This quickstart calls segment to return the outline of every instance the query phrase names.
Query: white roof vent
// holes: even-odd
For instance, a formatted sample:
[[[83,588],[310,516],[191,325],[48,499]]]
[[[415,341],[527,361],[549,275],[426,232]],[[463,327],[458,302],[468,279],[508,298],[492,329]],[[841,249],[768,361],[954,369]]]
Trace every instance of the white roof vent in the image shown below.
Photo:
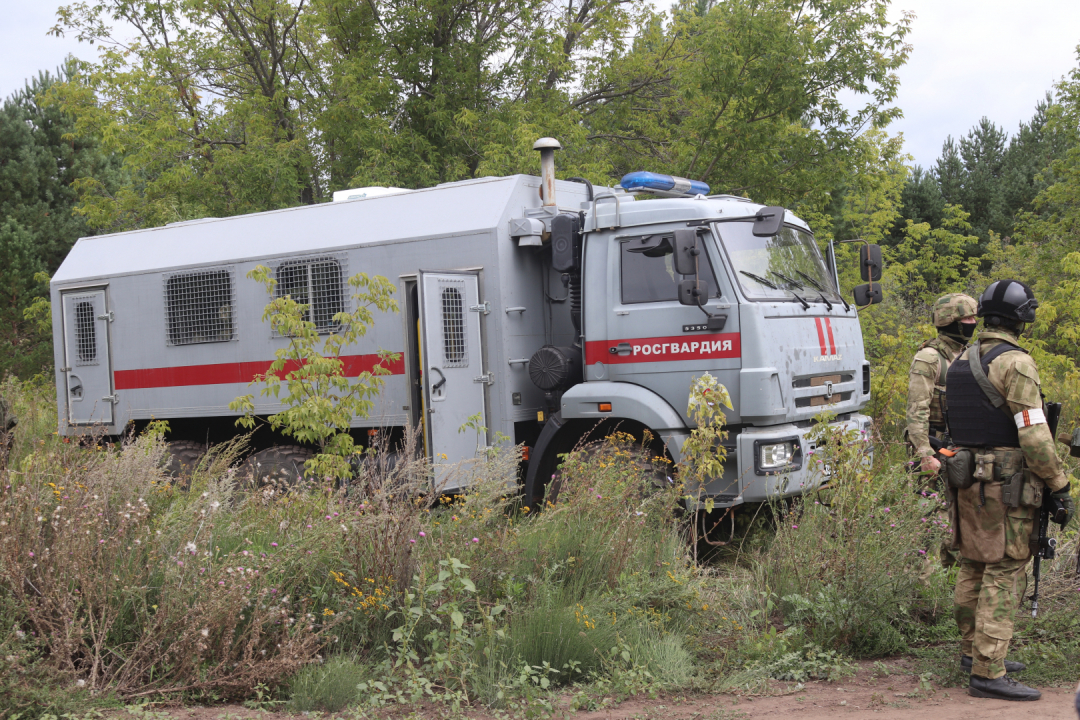
[[[369,187],[350,189],[334,192],[333,197],[333,202],[339,202],[364,199],[398,194],[410,192],[410,190],[396,187],[385,187],[374,186]]]

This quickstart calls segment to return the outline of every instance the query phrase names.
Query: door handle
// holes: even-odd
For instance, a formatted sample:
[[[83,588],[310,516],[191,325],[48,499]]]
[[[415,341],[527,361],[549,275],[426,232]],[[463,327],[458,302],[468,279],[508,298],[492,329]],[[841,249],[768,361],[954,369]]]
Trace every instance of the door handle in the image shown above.
[[[437,367],[432,367],[431,371],[438,374],[440,376],[440,380],[433,385],[431,389],[433,392],[438,390],[446,383],[446,379],[443,373]]]
[[[609,354],[629,355],[633,349],[629,342],[620,342],[615,346],[609,347]]]

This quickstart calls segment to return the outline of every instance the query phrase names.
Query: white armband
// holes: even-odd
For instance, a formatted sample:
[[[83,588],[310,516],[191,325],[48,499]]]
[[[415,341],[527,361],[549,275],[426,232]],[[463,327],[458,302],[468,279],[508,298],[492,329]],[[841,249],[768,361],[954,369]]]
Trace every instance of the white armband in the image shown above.
[[[1022,429],[1028,427],[1039,424],[1046,424],[1046,419],[1043,411],[1040,407],[1039,409],[1034,409],[1024,410],[1014,415],[1014,420],[1018,429]]]

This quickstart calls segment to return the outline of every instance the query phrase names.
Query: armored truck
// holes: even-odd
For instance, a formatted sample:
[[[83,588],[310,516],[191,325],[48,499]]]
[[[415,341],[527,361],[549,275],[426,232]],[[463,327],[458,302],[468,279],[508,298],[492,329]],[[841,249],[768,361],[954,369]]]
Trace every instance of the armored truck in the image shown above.
[[[272,269],[279,292],[303,302],[320,332],[334,332],[334,314],[352,306],[347,278],[358,272],[385,276],[397,285],[400,313],[378,315],[371,331],[341,356],[347,373],[354,375],[381,363],[389,373],[371,414],[354,419],[355,437],[412,426],[421,429],[423,450],[437,467],[433,481],[444,493],[461,490],[446,469],[502,435],[527,448],[522,480],[525,497],[541,498],[562,454],[590,435],[617,427],[656,444],[656,452],[676,462],[692,427],[686,411],[692,380],[708,372],[727,388],[732,401],[725,471],[699,490],[719,508],[800,492],[822,480],[809,461],[813,417],[827,409],[844,428],[867,431],[870,383],[856,307],[840,295],[832,246],[822,253],[807,224],[783,208],[762,206],[740,197],[712,195],[703,183],[649,173],[630,173],[617,188],[593,186],[583,179],[556,180],[553,159],[557,141],[539,140],[542,176],[486,177],[422,189],[374,188],[338,193],[334,202],[226,218],[208,218],[78,240],[51,282],[59,433],[120,435],[153,419],[169,421],[174,445],[190,452],[238,433],[229,402],[252,391],[252,377],[267,371],[276,351],[290,341],[261,320],[268,292],[246,274],[259,264]],[[256,459],[280,457],[287,439],[275,437],[254,448]],[[267,417],[283,407],[255,391],[256,412]],[[470,419],[488,435],[459,431]],[[380,351],[394,352],[398,360],[383,361]],[[301,460],[310,449],[290,448]]]

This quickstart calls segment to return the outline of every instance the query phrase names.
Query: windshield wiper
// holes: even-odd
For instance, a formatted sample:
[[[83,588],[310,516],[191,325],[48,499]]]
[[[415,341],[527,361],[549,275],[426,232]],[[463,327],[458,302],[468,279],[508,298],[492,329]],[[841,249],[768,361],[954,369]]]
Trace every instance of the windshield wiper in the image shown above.
[[[800,302],[804,310],[808,310],[810,306],[808,302],[792,290],[788,290],[788,292],[791,292],[795,299]]]
[[[795,272],[811,284],[816,289],[821,293],[820,298],[827,306],[830,311],[832,308],[832,303],[826,299],[824,295],[825,289],[820,283],[801,271],[795,269]],[[837,294],[845,308],[845,312],[849,310],[849,305],[840,293]]]
[[[828,310],[831,311],[832,309],[832,303],[825,297],[823,293],[819,293],[819,299],[826,305]]]
[[[780,288],[764,278],[755,274],[743,270],[739,272],[761,284],[774,289],[780,289]]]
[[[795,270],[796,274],[800,275],[806,281],[817,290],[824,292],[825,288],[817,281],[811,277],[799,270]]]
[[[799,283],[791,278],[778,272],[774,271],[768,271],[773,275],[780,278],[784,281],[793,286],[799,289],[803,289],[803,285]]]

